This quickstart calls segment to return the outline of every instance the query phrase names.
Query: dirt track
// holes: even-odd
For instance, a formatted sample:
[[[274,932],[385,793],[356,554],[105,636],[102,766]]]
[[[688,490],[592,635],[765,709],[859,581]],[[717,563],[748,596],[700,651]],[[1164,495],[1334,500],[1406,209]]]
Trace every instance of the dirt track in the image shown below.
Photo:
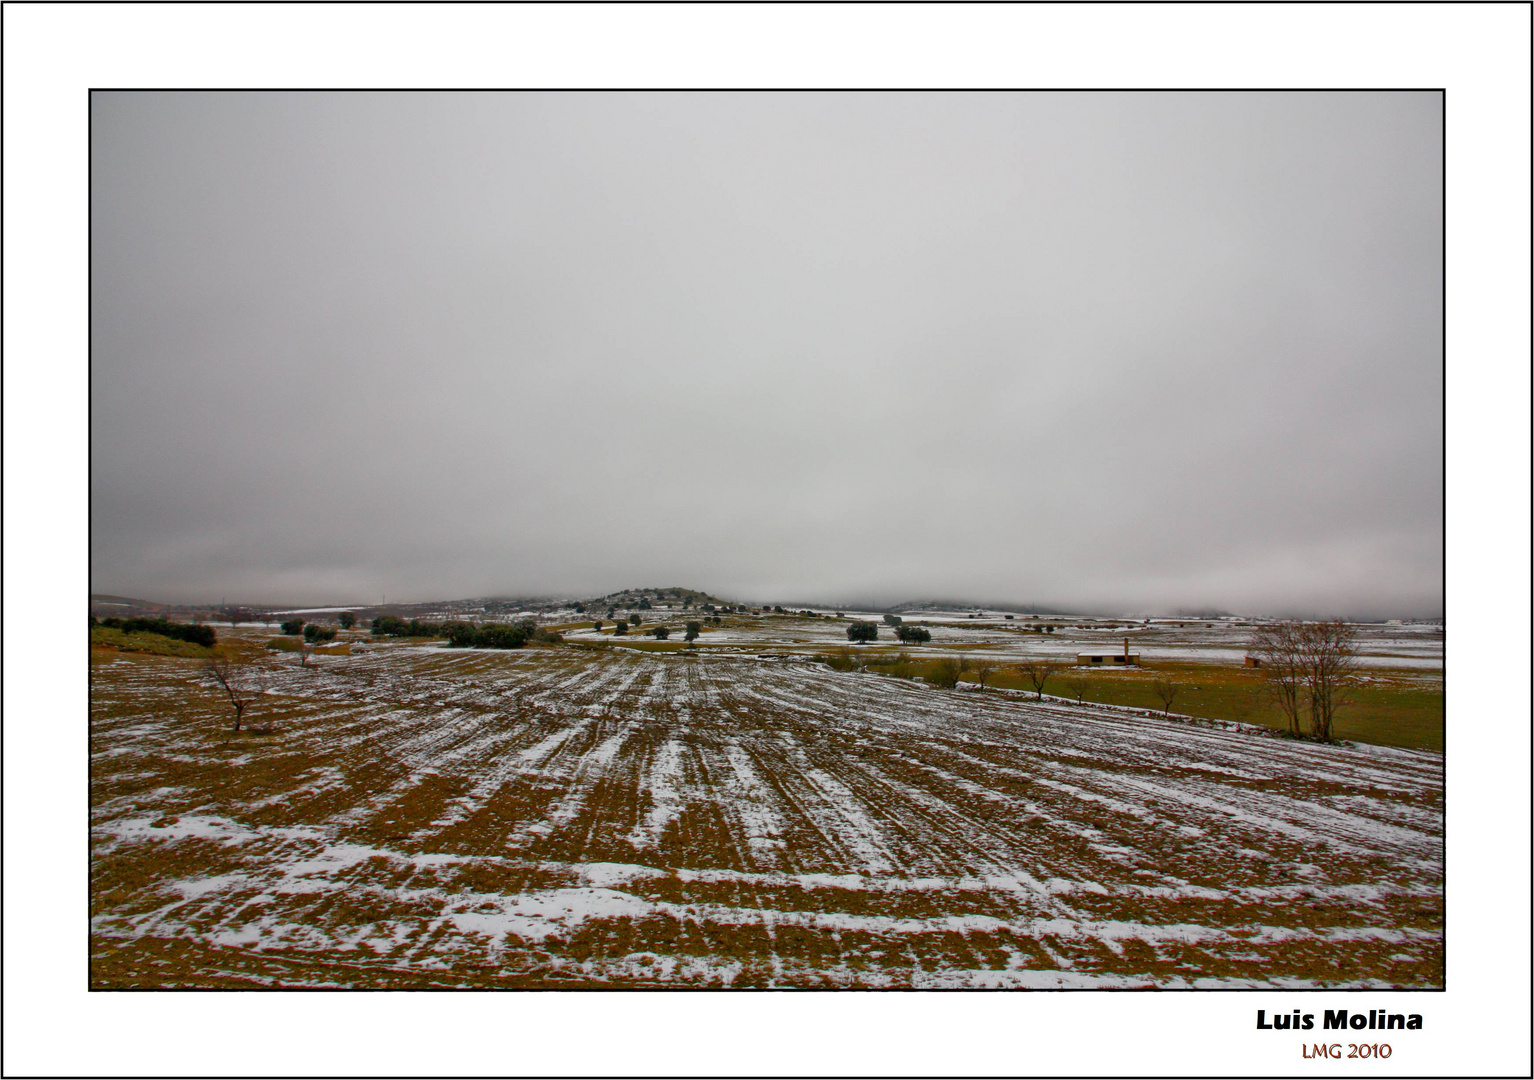
[[[92,664],[92,985],[603,986],[1440,986],[1443,978],[1442,757],[1414,751],[1316,746],[1224,730],[798,665],[562,648],[487,653],[391,645],[307,670],[273,660],[257,718],[277,721],[278,735],[229,738],[227,715],[188,662],[102,653]]]

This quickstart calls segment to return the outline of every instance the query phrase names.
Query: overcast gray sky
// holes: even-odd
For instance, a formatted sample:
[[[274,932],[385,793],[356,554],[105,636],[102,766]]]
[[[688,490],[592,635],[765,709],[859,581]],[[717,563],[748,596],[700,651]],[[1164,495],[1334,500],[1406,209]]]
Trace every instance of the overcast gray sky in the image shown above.
[[[92,96],[92,589],[159,600],[366,602],[492,595],[595,594],[633,585],[685,585],[744,600],[894,601],[940,597],[1124,611],[1216,607],[1237,612],[1442,613],[1442,103],[1438,94],[114,94]]]

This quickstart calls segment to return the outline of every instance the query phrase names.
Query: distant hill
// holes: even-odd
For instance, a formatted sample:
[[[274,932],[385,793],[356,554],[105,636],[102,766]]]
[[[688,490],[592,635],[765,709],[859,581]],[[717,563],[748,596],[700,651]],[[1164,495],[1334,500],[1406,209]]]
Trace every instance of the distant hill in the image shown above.
[[[982,610],[1006,612],[1017,614],[1034,614],[1052,616],[1061,616],[1072,613],[1053,606],[1043,605],[1026,605],[986,603],[976,603],[972,601],[943,599],[941,600],[909,601],[886,607],[891,612],[914,612],[927,610],[950,611],[978,611]],[[876,606],[874,610],[886,610],[886,608]]]
[[[110,594],[101,594],[91,593],[90,598],[91,613],[96,615],[120,613],[124,609],[130,609],[135,612],[159,612],[169,610],[171,606],[141,599]]]

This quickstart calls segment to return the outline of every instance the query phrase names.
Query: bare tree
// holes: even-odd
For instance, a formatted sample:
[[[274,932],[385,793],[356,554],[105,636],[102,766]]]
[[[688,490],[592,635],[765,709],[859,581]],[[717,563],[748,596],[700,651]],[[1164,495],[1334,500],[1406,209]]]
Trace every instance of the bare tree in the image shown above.
[[[997,669],[1000,665],[993,659],[982,656],[972,661],[972,667],[981,691],[985,688],[988,679]]]
[[[1042,699],[1043,690],[1048,680],[1058,671],[1060,666],[1057,662],[1049,660],[1035,660],[1020,664],[1019,669],[1034,688],[1038,699]]]
[[[1357,636],[1355,628],[1339,620],[1303,624],[1300,629],[1300,652],[1304,665],[1304,675],[1313,736],[1321,741],[1331,741],[1336,710],[1344,703],[1346,690],[1353,684],[1357,665]]]
[[[1180,686],[1166,679],[1158,678],[1153,683],[1153,690],[1158,700],[1162,702],[1164,710],[1164,717],[1169,717],[1170,709],[1180,690]]]
[[[1065,680],[1065,686],[1072,697],[1074,697],[1078,705],[1083,703],[1084,694],[1088,684],[1086,680],[1079,676],[1074,676]]]
[[[244,713],[254,701],[257,691],[248,685],[244,676],[246,665],[243,661],[229,656],[214,656],[204,661],[203,670],[226,694],[235,713],[234,731],[240,731]]]
[[[307,668],[311,657],[315,650],[315,645],[310,641],[305,640],[298,643],[299,661],[301,667]]]
[[[1249,642],[1248,653],[1256,660],[1264,678],[1268,695],[1287,720],[1290,734],[1297,737],[1302,734],[1300,716],[1301,699],[1300,693],[1305,673],[1305,662],[1302,652],[1302,625],[1295,622],[1276,622],[1258,626]]]
[[[1302,735],[1301,711],[1308,712],[1311,737],[1324,741],[1332,740],[1336,710],[1345,703],[1346,690],[1355,681],[1357,630],[1345,622],[1336,620],[1312,623],[1292,622],[1270,623],[1256,630],[1249,649],[1263,673],[1269,693],[1288,722],[1291,735]]]

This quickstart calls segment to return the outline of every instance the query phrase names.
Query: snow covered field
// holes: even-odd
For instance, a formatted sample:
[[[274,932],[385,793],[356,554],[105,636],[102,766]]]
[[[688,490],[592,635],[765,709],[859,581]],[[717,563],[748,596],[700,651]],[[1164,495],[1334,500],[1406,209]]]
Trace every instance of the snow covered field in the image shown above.
[[[1073,660],[1079,652],[1118,652],[1125,640],[1147,661],[1185,661],[1242,665],[1253,625],[1219,620],[1122,620],[1117,622],[1080,616],[1018,617],[1009,620],[997,614],[971,619],[962,611],[905,612],[903,621],[929,629],[934,649],[958,647],[988,650],[1014,661],[1042,657]],[[894,643],[894,630],[881,622],[880,613],[846,611],[844,619],[813,620],[778,617],[732,616],[723,627],[705,626],[703,641],[710,646],[738,645],[743,648],[826,648],[845,644],[848,619],[855,618],[878,623],[881,642]],[[1444,664],[1444,627],[1438,624],[1359,624],[1359,662],[1363,668],[1408,669],[1442,672]],[[641,636],[655,624],[669,625],[678,638],[684,621],[696,614],[659,610],[644,613],[647,621],[633,632]],[[600,634],[587,626],[565,632],[568,639],[590,641],[611,640],[611,618],[603,617],[607,629]],[[574,623],[585,619],[572,610],[558,616]],[[1054,626],[1056,631],[1046,634],[1029,632],[1036,625]]]
[[[573,648],[459,652],[391,643],[303,670],[284,657],[265,662],[259,719],[278,723],[277,735],[230,737],[227,715],[188,662],[126,654],[95,659],[92,672],[92,986],[639,986],[1196,987],[1442,986],[1443,970],[1442,757],[1427,752],[1295,743],[1227,725],[1165,721],[1127,713],[737,657]]]

